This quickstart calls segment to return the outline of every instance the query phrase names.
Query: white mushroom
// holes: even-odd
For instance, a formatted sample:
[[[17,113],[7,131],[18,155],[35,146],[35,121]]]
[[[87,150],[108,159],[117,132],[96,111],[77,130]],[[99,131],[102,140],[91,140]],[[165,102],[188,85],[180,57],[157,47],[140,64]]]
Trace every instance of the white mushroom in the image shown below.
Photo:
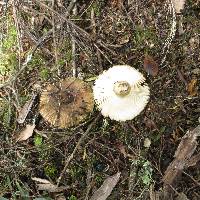
[[[96,79],[95,84],[93,88],[94,99],[96,103],[99,110],[101,110],[102,116],[109,117],[114,120],[119,121],[123,121],[130,120],[137,116],[145,107],[148,102],[149,98],[149,87],[144,83],[145,79],[143,75],[139,71],[134,68],[127,65],[116,65],[104,72]]]

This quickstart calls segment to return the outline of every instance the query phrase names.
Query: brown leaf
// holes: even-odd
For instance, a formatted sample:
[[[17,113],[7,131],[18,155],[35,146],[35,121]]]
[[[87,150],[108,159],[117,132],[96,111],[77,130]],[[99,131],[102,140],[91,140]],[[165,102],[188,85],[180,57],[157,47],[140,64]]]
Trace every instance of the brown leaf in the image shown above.
[[[156,76],[158,73],[158,65],[157,63],[152,56],[146,54],[144,60],[144,70],[149,74],[153,76]]]
[[[32,125],[28,124],[27,124],[25,128],[19,135],[16,140],[17,141],[22,141],[26,140],[30,137],[32,136],[34,128],[35,128],[35,124]]]
[[[182,12],[180,11],[184,9],[185,1],[186,0],[174,0],[172,1],[175,9],[175,11],[178,15],[179,14]]]
[[[121,173],[119,172],[114,175],[109,177],[105,180],[100,188],[95,192],[94,193],[90,199],[91,200],[106,200],[108,196],[109,196],[116,185],[118,183],[120,176]]]
[[[187,90],[190,96],[194,96],[198,93],[197,86],[197,79],[195,78],[190,81],[190,82],[187,86]]]

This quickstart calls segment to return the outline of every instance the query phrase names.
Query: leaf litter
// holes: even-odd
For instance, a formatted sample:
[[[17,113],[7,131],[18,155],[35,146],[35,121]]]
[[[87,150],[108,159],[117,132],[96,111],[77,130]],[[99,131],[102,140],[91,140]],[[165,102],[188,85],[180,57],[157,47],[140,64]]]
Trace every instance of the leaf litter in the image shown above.
[[[16,141],[19,142],[26,140],[32,136],[33,134],[33,132],[35,128],[35,124],[29,125],[31,124],[27,124],[24,130],[20,132],[20,133],[17,137]]]

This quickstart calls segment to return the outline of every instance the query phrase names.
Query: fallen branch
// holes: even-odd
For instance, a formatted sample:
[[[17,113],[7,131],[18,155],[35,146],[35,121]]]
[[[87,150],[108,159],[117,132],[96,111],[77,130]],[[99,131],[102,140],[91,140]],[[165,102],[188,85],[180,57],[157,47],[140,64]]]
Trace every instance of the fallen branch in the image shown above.
[[[197,137],[200,136],[200,125],[199,125],[192,131],[188,131],[183,137],[176,151],[174,156],[175,158],[170,164],[165,172],[163,179],[164,200],[165,199],[170,199],[173,192],[172,188],[176,181],[181,175],[183,171],[184,170],[198,162],[200,158],[199,154],[193,156],[197,146]]]

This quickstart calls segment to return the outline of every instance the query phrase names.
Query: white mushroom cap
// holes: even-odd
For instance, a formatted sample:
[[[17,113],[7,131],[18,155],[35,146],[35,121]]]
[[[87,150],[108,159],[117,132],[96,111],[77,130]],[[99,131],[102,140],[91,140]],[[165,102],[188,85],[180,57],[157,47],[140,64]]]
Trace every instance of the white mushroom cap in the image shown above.
[[[134,68],[127,65],[116,65],[104,72],[96,79],[95,84],[93,88],[94,98],[99,110],[101,110],[102,116],[109,117],[114,120],[119,121],[123,121],[130,120],[139,115],[144,108],[148,102],[150,93],[149,88],[146,84],[144,84],[145,79],[143,75],[139,71]]]

